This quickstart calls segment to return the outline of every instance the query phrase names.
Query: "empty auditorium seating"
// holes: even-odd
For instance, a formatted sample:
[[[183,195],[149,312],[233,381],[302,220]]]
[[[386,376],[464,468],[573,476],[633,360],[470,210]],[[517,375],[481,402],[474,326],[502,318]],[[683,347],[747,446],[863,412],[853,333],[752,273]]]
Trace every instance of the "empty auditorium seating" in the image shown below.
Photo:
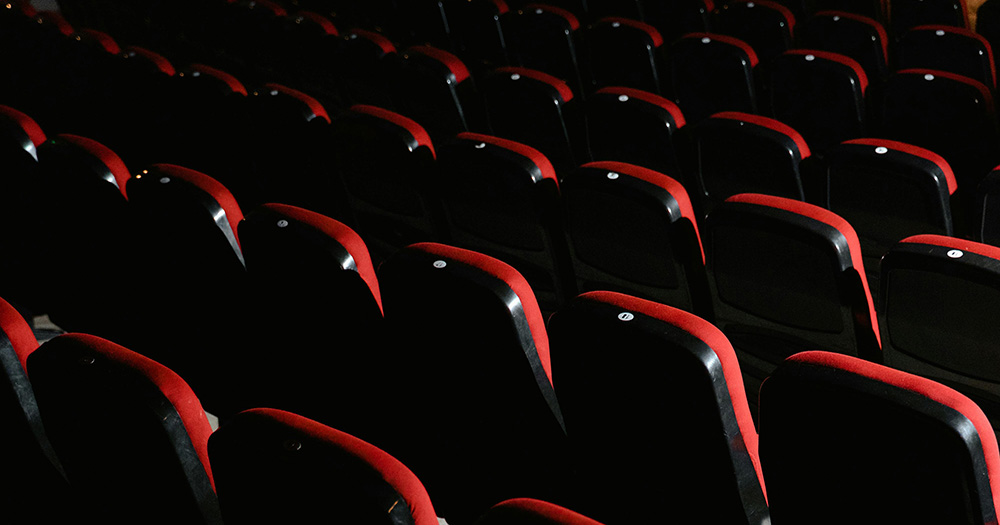
[[[588,91],[607,86],[622,86],[640,89],[658,94],[662,92],[662,83],[659,60],[659,49],[663,44],[663,38],[653,26],[631,19],[619,17],[607,17],[596,22],[586,30],[587,56],[589,81]]]
[[[888,29],[894,38],[900,38],[904,32],[914,27],[922,25],[947,25],[962,28],[969,28],[968,11],[965,0],[893,0],[888,6]]]
[[[325,176],[338,177],[343,185],[343,193],[347,196],[353,217],[345,221],[363,237],[376,260],[380,261],[396,250],[414,242],[440,239],[439,213],[434,180],[435,146],[428,134],[420,124],[397,113],[373,106],[354,105],[348,113],[334,122],[333,140],[337,147],[334,153],[335,164]],[[344,198],[334,193],[329,198]]]
[[[114,317],[123,310],[120,278],[126,278],[133,270],[128,248],[134,236],[126,196],[126,183],[130,178],[129,170],[111,149],[86,137],[63,134],[44,142],[38,149],[39,171],[37,186],[43,193],[37,197],[42,210],[34,219],[39,221],[33,233],[45,239],[40,256],[46,278],[37,285],[45,301],[45,309],[57,323],[69,329],[103,332],[118,321]]]
[[[542,501],[528,498],[518,498],[500,502],[492,507],[476,521],[476,525],[600,525],[599,523],[587,517],[560,506]]]
[[[440,185],[450,242],[457,246],[478,251],[501,259],[515,267],[528,281],[546,310],[551,311],[573,292],[559,198],[559,183],[551,163],[538,150],[520,143],[488,135],[464,133],[441,147],[440,164]]]
[[[136,519],[148,523],[221,523],[209,465],[207,443],[211,428],[197,397],[179,376],[160,364],[107,340],[83,334],[66,334],[48,342],[28,356],[27,369],[46,431],[74,491],[79,494],[78,503],[81,514],[104,523],[134,523]]]
[[[428,46],[414,46],[392,57],[387,66],[387,74],[392,76],[390,94],[399,113],[420,123],[436,142],[472,128],[481,117],[482,110],[475,107],[478,103],[478,94],[466,65],[454,55],[446,51]]]
[[[237,234],[237,226],[244,215],[232,194],[221,184],[206,174],[175,165],[155,164],[132,177],[128,185],[130,211],[142,236],[134,242],[135,258],[134,281],[129,282],[129,323],[119,327],[116,337],[131,348],[160,362],[181,374],[198,392],[200,397],[213,413],[220,415],[235,409],[229,406],[234,392],[227,383],[232,379],[230,361],[243,333],[234,331],[244,300],[246,272]]]
[[[752,194],[741,194],[730,198],[709,214],[704,234],[707,254],[707,268],[716,324],[733,344],[739,357],[750,401],[754,403],[759,382],[784,358],[799,351],[819,349],[880,360],[878,324],[864,271],[858,238],[852,227],[840,217],[823,208],[785,198]]]
[[[680,183],[662,173],[623,162],[600,161],[586,164],[567,176],[562,187],[562,199],[577,291],[616,290],[709,316],[709,308],[704,269],[704,255],[698,231],[697,218],[687,193]]]
[[[248,289],[243,327],[253,333],[241,351],[241,358],[230,360],[230,366],[241,369],[240,389],[245,393],[243,402],[247,407],[262,406],[281,408],[325,422],[345,431],[353,431],[370,416],[375,403],[378,362],[374,358],[382,348],[384,337],[379,286],[371,260],[363,240],[353,231],[341,223],[320,214],[288,205],[269,203],[249,213],[239,225],[239,236],[247,267]],[[331,399],[353,400],[348,403],[331,403]]]
[[[992,49],[988,41],[982,36],[967,29],[943,25],[922,25],[913,28],[904,33],[896,49],[896,68],[901,69],[920,68],[946,71],[967,77],[982,83],[992,90],[996,89],[996,77],[995,64]]]
[[[970,78],[942,71],[922,69],[903,69],[891,76],[887,83],[881,119],[883,137],[908,143],[928,149],[942,156],[954,170],[961,193],[974,191],[982,179],[1000,160],[996,144],[998,139],[996,118],[992,94],[987,86]]]
[[[587,124],[591,157],[598,161],[620,161],[638,165],[665,173],[681,181],[685,181],[685,172],[682,166],[685,162],[690,140],[686,134],[680,131],[686,126],[686,119],[676,104],[661,96],[637,89],[621,87],[607,87],[599,90],[588,99],[587,114]]]
[[[841,523],[845,521],[951,523],[995,523],[999,458],[995,435],[982,411],[963,395],[934,381],[851,357],[827,352],[806,352],[787,359],[761,388],[760,413],[760,454],[773,522]]]
[[[799,133],[787,125],[774,119],[737,112],[721,112],[699,124],[694,131],[697,157],[697,170],[696,174],[698,200],[702,201],[703,213],[709,212],[713,206],[732,195],[747,192],[760,193],[801,200],[805,198],[799,164],[811,154],[808,145]]]
[[[670,508],[671,519],[727,523],[766,523],[768,514],[756,452],[756,435],[736,356],[722,332],[703,319],[671,307],[622,294],[602,291],[583,294],[549,320],[554,381],[566,423],[567,434],[573,456],[567,505],[603,522],[639,522],[650,515],[649,507],[634,502],[651,500]],[[615,355],[614,348],[628,349],[628,356]]]
[[[419,479],[404,465],[378,448],[346,433],[290,412],[264,408],[243,411],[225,423],[209,440],[209,452],[225,524],[306,523],[323,516],[338,522],[365,523],[384,521],[417,525],[437,525],[438,521],[430,499]]]
[[[504,22],[508,56],[512,65],[541,71],[562,79],[569,85],[572,91],[582,93],[583,87],[577,32],[581,26],[578,18],[571,12],[553,5],[539,4],[529,4],[512,12]]]
[[[768,0],[739,0],[721,5],[713,14],[712,27],[714,31],[732,36],[745,42],[752,47],[761,61],[766,62],[792,47],[796,20],[793,12],[780,3]]]
[[[62,506],[69,504],[69,494],[64,473],[45,432],[34,394],[25,369],[28,356],[37,349],[38,344],[28,324],[8,302],[0,298],[0,364],[4,372],[0,379],[0,417],[4,422],[5,430],[0,438],[0,444],[4,451],[5,477],[18,483],[9,483],[2,498],[5,516],[12,521],[25,522],[69,519],[69,511]]]
[[[840,54],[855,60],[864,70],[870,82],[878,86],[884,81],[888,73],[888,37],[882,24],[873,18],[845,11],[821,11],[804,21],[797,32],[801,47],[809,49],[818,49]]]
[[[0,261],[0,296],[22,308],[40,311],[43,307],[35,291],[36,283],[45,276],[36,257],[44,251],[39,245],[45,242],[37,223],[44,217],[37,200],[42,197],[38,182],[37,149],[46,139],[45,133],[31,117],[11,107],[0,106],[0,158],[3,168],[0,180],[0,250],[4,255]]]
[[[564,171],[578,165],[578,159],[582,157],[584,136],[582,132],[583,116],[577,106],[578,102],[566,83],[546,73],[525,68],[506,67],[495,70],[486,75],[481,85],[486,104],[492,133],[498,137],[523,143],[539,150],[553,163],[557,170]]]
[[[400,251],[381,265],[378,274],[386,324],[394,339],[381,354],[382,387],[393,392],[392,400],[370,424],[383,427],[375,437],[358,436],[378,445],[411,468],[432,493],[438,514],[451,522],[470,521],[495,502],[520,495],[547,499],[557,487],[554,481],[564,445],[561,415],[552,386],[549,346],[541,311],[527,282],[513,267],[483,254],[439,244],[421,242]]]
[[[997,262],[1000,258],[1000,249],[971,241],[937,235],[916,235],[902,240],[889,251],[882,263],[880,319],[885,337],[884,352],[887,365],[937,380],[961,391],[981,406],[992,422],[1000,421],[1000,378],[990,365],[996,357],[993,314],[1000,304]]]
[[[892,245],[906,237],[922,233],[954,234],[951,199],[958,186],[950,166],[940,156],[928,150],[903,143],[881,139],[855,139],[836,146],[829,151],[822,161],[824,184],[829,191],[824,205],[851,224],[858,234],[866,272],[873,291],[878,290],[879,261]]]
[[[847,56],[816,50],[797,49],[788,51],[775,58],[768,64],[767,73],[763,80],[767,85],[761,105],[770,116],[800,132],[813,151],[821,153],[839,142],[864,136],[867,129],[865,96],[868,84],[867,76],[858,63]]]
[[[670,44],[667,55],[666,64],[669,81],[668,93],[671,99],[677,103],[691,122],[698,122],[716,113],[724,111],[737,111],[754,114],[757,110],[755,78],[753,72],[758,63],[758,57],[752,48],[743,41],[727,35],[707,33],[688,33]]]

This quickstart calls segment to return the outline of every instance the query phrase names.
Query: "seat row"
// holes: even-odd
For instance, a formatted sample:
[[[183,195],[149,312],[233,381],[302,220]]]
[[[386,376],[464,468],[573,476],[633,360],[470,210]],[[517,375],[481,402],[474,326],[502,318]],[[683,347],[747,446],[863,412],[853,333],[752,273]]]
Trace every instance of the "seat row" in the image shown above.
[[[952,523],[995,522],[1000,453],[992,426],[980,408],[966,397],[939,383],[841,354],[817,351],[795,354],[783,362],[761,386],[759,446],[734,349],[720,330],[690,313],[611,291],[585,293],[548,321],[549,338],[523,279],[500,261],[444,245],[412,246],[384,265],[387,280],[407,280],[411,298],[385,296],[386,320],[407,303],[406,323],[416,331],[383,351],[379,370],[351,369],[354,374],[378,373],[391,397],[375,403],[363,393],[315,400],[335,414],[351,403],[367,407],[357,434],[378,437],[364,440],[285,410],[256,408],[226,418],[214,433],[193,390],[172,370],[107,340],[81,333],[62,335],[38,347],[28,326],[7,303],[1,302],[5,444],[9,450],[6,474],[30,480],[7,492],[5,515],[17,519],[53,519],[68,511],[115,523],[235,523],[313,522],[319,514],[356,523],[380,523],[387,513],[394,523],[434,524],[437,512],[453,523],[469,523],[508,493],[541,497],[565,507],[519,498],[494,507],[475,523],[597,524],[565,508],[577,509],[606,523],[630,522],[667,512],[675,518],[730,523],[839,523],[861,513],[874,524],[897,518]],[[538,408],[565,428],[549,435]],[[362,350],[340,347],[341,354]]]

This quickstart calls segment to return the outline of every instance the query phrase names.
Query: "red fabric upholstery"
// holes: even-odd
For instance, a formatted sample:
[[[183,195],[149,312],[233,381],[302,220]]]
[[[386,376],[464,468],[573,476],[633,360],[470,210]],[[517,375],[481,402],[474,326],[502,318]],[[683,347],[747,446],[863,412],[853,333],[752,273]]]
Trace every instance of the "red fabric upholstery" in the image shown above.
[[[935,381],[847,355],[821,351],[809,351],[796,354],[787,359],[791,361],[836,369],[919,394],[957,411],[967,418],[976,428],[983,450],[991,485],[993,502],[1000,502],[1000,453],[995,432],[981,408],[968,398],[956,391]]]
[[[684,117],[679,107],[673,102],[661,96],[642,90],[631,88],[614,86],[602,88],[597,91],[598,95],[606,93],[610,94],[625,95],[659,107],[669,112],[674,121],[675,126],[679,129],[685,126],[686,122]]]
[[[539,500],[527,498],[517,498],[504,501],[491,508],[490,512],[503,511],[505,515],[510,515],[510,521],[498,518],[495,522],[491,520],[489,523],[496,525],[514,525],[518,524],[516,515],[529,515],[533,517],[532,523],[539,523],[538,518],[542,518],[546,522],[552,525],[601,525],[599,522],[557,505]]]
[[[371,31],[356,28],[349,31],[349,34],[353,34],[366,39],[374,43],[382,50],[383,54],[395,53],[396,49],[390,40],[381,34]]]
[[[543,72],[531,69],[519,67],[502,67],[494,70],[499,73],[510,74],[517,74],[523,77],[548,84],[558,92],[564,104],[573,99],[573,95],[572,91],[566,83],[559,79],[553,76]]]
[[[321,118],[330,124],[331,120],[322,104],[314,98],[300,91],[295,90],[279,84],[273,83],[268,83],[263,85],[263,89],[268,90],[277,91],[292,97],[300,101],[310,109],[315,118]],[[306,120],[312,120],[312,117]]]
[[[195,451],[214,489],[214,481],[209,463],[207,443],[212,429],[200,402],[186,382],[178,375],[168,368],[148,358],[102,338],[86,334],[70,333],[58,337],[73,339],[109,360],[134,370],[144,377],[157,387],[176,410],[190,438]]]
[[[509,265],[499,260],[477,252],[436,243],[418,243],[408,247],[453,260],[477,268],[503,282],[516,294],[519,299],[530,329],[537,353],[550,384],[552,380],[551,364],[548,338],[544,320],[534,294],[528,283],[520,273]]]
[[[175,69],[171,63],[163,56],[149,50],[136,46],[126,46],[123,50],[124,54],[129,57],[139,56],[156,65],[157,68],[167,76],[173,76],[175,73]]]
[[[985,112],[992,114],[994,110],[994,101],[990,89],[982,83],[964,76],[944,71],[918,68],[911,68],[898,71],[898,75],[910,74],[911,75],[932,75],[935,77],[945,78],[957,82],[971,86],[979,92],[984,100],[986,105]]]
[[[731,36],[713,33],[696,32],[686,34],[681,38],[686,38],[699,39],[708,38],[714,41],[718,41],[732,46],[739,47],[747,56],[750,62],[751,68],[755,67],[759,61],[758,57],[756,53],[749,44],[737,38]]]
[[[270,11],[273,16],[278,17],[286,16],[286,10],[278,4],[267,0],[255,0],[249,3],[249,9],[255,9],[261,7]]]
[[[939,155],[929,150],[901,142],[884,139],[875,139],[865,138],[845,141],[844,144],[851,144],[866,145],[876,147],[885,147],[891,150],[899,151],[904,153],[926,159],[934,163],[941,169],[945,176],[949,193],[953,195],[957,188],[957,182],[952,169],[945,159]]]
[[[529,146],[509,140],[487,135],[469,132],[464,132],[457,135],[457,139],[483,142],[510,150],[530,160],[538,167],[541,172],[543,179],[551,179],[558,182],[555,171],[550,161],[539,151]]]
[[[294,206],[272,203],[267,203],[262,207],[274,210],[297,221],[308,225],[322,232],[340,243],[353,257],[359,274],[368,286],[381,310],[381,297],[374,267],[372,263],[368,249],[359,235],[347,226],[333,219],[318,213]]]
[[[55,11],[44,10],[37,13],[38,20],[54,25],[61,34],[68,37],[76,31],[60,13]]]
[[[423,45],[421,46],[413,46],[407,49],[405,53],[418,53],[432,58],[444,64],[452,73],[455,78],[456,85],[468,79],[470,75],[468,70],[462,61],[455,55],[446,51],[430,46]]]
[[[193,64],[189,67],[194,72],[214,77],[223,83],[229,88],[231,92],[240,94],[245,96],[249,94],[242,83],[233,76],[223,71],[200,64]]]
[[[881,345],[878,323],[873,302],[871,296],[862,260],[859,240],[854,229],[847,221],[830,211],[814,205],[791,199],[757,194],[740,194],[729,197],[725,202],[737,202],[748,203],[780,209],[804,216],[833,227],[839,231],[845,238],[848,244],[853,267],[857,271],[868,300],[869,320],[877,341]]]
[[[618,17],[608,17],[600,20],[598,23],[604,23],[611,24],[616,23],[638,29],[644,32],[648,35],[652,45],[655,48],[659,48],[663,43],[663,39],[659,31],[649,24],[626,18]]]
[[[806,56],[811,55],[821,59],[836,62],[844,65],[852,69],[859,81],[862,94],[866,92],[868,85],[868,79],[866,74],[859,64],[853,59],[841,54],[818,50],[793,49],[785,52],[785,54]]]
[[[103,32],[91,29],[82,29],[77,32],[77,40],[87,39],[96,43],[109,54],[118,54],[122,51],[116,41],[109,35]]]
[[[422,126],[415,121],[397,113],[381,108],[374,106],[358,104],[350,107],[350,111],[373,116],[390,122],[404,129],[412,136],[418,147],[425,146],[431,151],[432,156],[436,158],[436,153],[432,142],[430,136]]]
[[[789,126],[777,120],[752,114],[732,111],[715,113],[711,118],[721,118],[746,122],[773,130],[786,135],[794,141],[799,149],[800,159],[804,159],[810,156],[810,151],[804,139],[799,133]]]
[[[14,350],[17,355],[23,369],[27,371],[27,358],[39,345],[29,325],[17,310],[0,297],[0,329],[10,341]]]
[[[0,114],[7,118],[16,122],[24,131],[35,146],[38,147],[46,140],[46,136],[40,127],[32,118],[25,114],[12,108],[5,106],[0,106]]]
[[[604,291],[582,293],[579,297],[612,305],[668,323],[681,329],[702,341],[714,351],[720,361],[735,416],[748,453],[754,465],[761,488],[765,495],[763,474],[761,469],[758,451],[758,437],[747,399],[740,368],[735,352],[730,342],[716,326],[705,320],[688,312],[666,305],[615,292]]]
[[[571,31],[579,29],[580,25],[576,16],[568,10],[544,4],[533,4],[535,3],[524,6],[523,10],[541,10],[545,12],[550,12],[558,15],[566,20],[570,27]]]
[[[922,234],[908,237],[900,241],[900,243],[926,244],[955,249],[995,259],[1000,261],[1000,247],[980,243],[969,240],[933,234]]]
[[[144,170],[143,175],[151,172],[155,174],[178,178],[194,185],[209,194],[222,208],[226,214],[227,220],[238,243],[239,239],[237,234],[239,222],[243,219],[243,214],[237,202],[229,190],[216,180],[200,172],[179,166],[167,164],[155,164],[148,170]]]
[[[126,184],[130,176],[128,169],[117,155],[110,149],[94,140],[87,138],[74,135],[61,134],[57,136],[60,139],[72,144],[85,151],[94,157],[107,167],[114,177],[121,193],[127,198],[126,189]]]
[[[682,216],[690,221],[698,238],[699,247],[701,251],[703,263],[705,259],[704,251],[698,231],[696,216],[688,194],[684,186],[672,178],[659,172],[646,168],[622,162],[612,161],[598,161],[585,164],[581,168],[592,168],[617,172],[639,179],[664,189],[672,195],[679,205]]]
[[[327,35],[339,36],[339,32],[335,26],[330,20],[323,16],[314,12],[308,11],[300,11],[293,15],[297,18],[305,19],[309,20],[322,28]]]
[[[438,521],[430,499],[422,483],[406,466],[384,451],[360,439],[310,419],[285,411],[266,408],[256,408],[245,412],[269,418],[318,440],[330,443],[360,459],[369,465],[406,500],[416,525],[437,525]]]

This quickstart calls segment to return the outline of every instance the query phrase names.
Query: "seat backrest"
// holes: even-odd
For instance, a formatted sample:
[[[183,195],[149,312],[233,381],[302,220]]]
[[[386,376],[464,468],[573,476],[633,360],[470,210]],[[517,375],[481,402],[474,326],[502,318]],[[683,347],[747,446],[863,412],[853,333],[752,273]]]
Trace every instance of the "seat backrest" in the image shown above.
[[[685,188],[674,179],[656,171],[621,162],[604,161],[585,164],[566,178],[562,187],[562,199],[577,291],[614,290],[643,297],[707,316],[709,311],[704,266],[704,257],[695,213]]]
[[[27,368],[47,433],[74,489],[80,494],[87,512],[103,523],[132,523],[137,519],[147,523],[221,523],[208,460],[207,445],[211,427],[198,399],[180,376],[156,362],[104,339],[84,334],[66,334],[51,340],[27,357]]]
[[[872,523],[903,522],[996,524],[995,502],[1000,494],[1000,455],[995,434],[984,414],[970,399],[934,381],[856,358],[827,352],[811,351],[789,357],[762,386],[760,404],[760,454],[774,522],[831,524],[859,520]]]
[[[540,301],[550,310],[569,296],[572,285],[569,277],[565,235],[560,215],[559,184],[556,172],[546,156],[536,149],[527,145],[495,136],[472,133],[463,133],[441,147],[440,164],[440,184],[450,242],[456,246],[474,250],[499,258],[512,265],[527,278]]]
[[[245,325],[253,333],[238,358],[230,364],[241,369],[247,407],[265,406],[284,409],[331,424],[348,432],[355,432],[353,415],[361,418],[370,414],[371,397],[362,394],[376,379],[377,362],[371,358],[381,346],[384,334],[379,287],[374,268],[363,240],[351,229],[339,222],[314,212],[287,205],[270,203],[250,212],[238,227],[247,266],[248,288]],[[359,401],[346,405],[328,403],[330,399],[345,399],[351,396]]]
[[[333,139],[338,145],[333,168],[343,184],[353,215],[352,220],[343,220],[363,237],[376,260],[381,261],[394,251],[415,242],[437,240],[440,236],[437,220],[436,185],[433,175],[436,157],[435,146],[426,130],[417,122],[398,113],[370,105],[356,105],[334,123]]]
[[[997,269],[1000,261],[1000,248],[966,240],[938,235],[916,235],[902,240],[890,249],[883,260],[882,269],[879,317],[885,338],[884,352],[887,365],[931,378],[955,388],[976,401],[992,421],[1000,421],[1000,376],[990,364],[997,356],[995,341],[998,334],[991,314],[1000,312],[1000,273]]]
[[[702,201],[702,213],[708,213],[716,205],[732,195],[748,192],[760,193],[801,200],[805,198],[799,164],[812,154],[803,137],[788,125],[770,118],[736,112],[723,112],[701,122],[695,129],[698,199]]]
[[[897,47],[897,69],[921,68],[946,71],[965,76],[982,83],[992,90],[996,90],[996,67],[990,43],[982,36],[968,29],[945,25],[921,25],[912,28],[904,33]]]
[[[752,47],[762,62],[766,62],[792,47],[796,18],[792,11],[780,3],[768,0],[738,0],[721,6],[713,12],[712,26],[714,31],[732,36],[746,42]]]
[[[689,148],[689,138],[682,132],[687,124],[685,116],[674,102],[649,92],[625,87],[606,87],[598,90],[587,100],[587,126],[591,157],[599,161],[621,161],[655,170],[682,181],[685,174],[682,169],[684,154]]]
[[[549,347],[542,314],[527,281],[509,264],[476,252],[433,243],[419,243],[398,252],[379,267],[379,278],[387,328],[393,339],[382,354],[384,377],[382,384],[406,402],[408,409],[379,419],[389,427],[379,438],[370,438],[413,469],[433,493],[439,513],[449,521],[471,520],[489,505],[511,493],[545,494],[554,489],[554,455],[563,449],[561,416],[552,386]]]
[[[872,84],[882,84],[888,72],[888,37],[883,25],[871,17],[845,11],[824,11],[817,13],[803,22],[797,34],[800,40],[800,45],[805,48],[823,50],[847,56],[856,61],[864,70]]]
[[[599,20],[587,28],[585,36],[587,44],[586,61],[588,65],[590,90],[608,86],[621,86],[630,87],[658,94],[662,93],[662,82],[659,61],[659,49],[663,44],[663,38],[653,26],[633,19],[618,17],[607,17]]]
[[[241,412],[223,424],[209,439],[209,451],[223,515],[227,524],[251,524],[272,522],[305,523],[323,516],[338,522],[363,524],[434,525],[438,523],[430,498],[420,481],[407,467],[382,450],[351,435],[290,412],[267,408],[258,408]]]
[[[891,246],[903,238],[922,233],[949,235],[954,233],[951,199],[957,188],[956,180],[948,163],[939,155],[931,151],[904,143],[882,139],[854,139],[834,147],[824,156],[821,167],[828,193],[825,206],[849,222],[858,234],[866,271],[873,291],[877,291],[878,269],[879,261]]]
[[[757,109],[756,88],[754,70],[758,63],[757,54],[747,43],[732,36],[713,33],[689,33],[674,41],[668,49],[666,64],[669,77],[669,86],[666,90],[672,100],[679,104],[688,120],[694,124],[718,112],[727,111],[737,111],[754,114]]]
[[[615,292],[598,291],[579,295],[569,306],[553,314],[549,324],[555,384],[566,421],[574,468],[567,504],[589,516],[611,523],[616,518],[639,523],[651,510],[629,502],[655,499],[681,521],[766,524],[768,515],[756,450],[756,435],[735,351],[721,331],[705,320],[676,308]],[[627,353],[614,355],[617,349]]]
[[[879,360],[878,324],[864,271],[858,238],[852,227],[840,217],[823,208],[784,198],[744,193],[730,198],[709,215],[704,233],[710,289],[716,322],[736,348],[748,387],[748,396],[753,404],[759,382],[785,357],[797,352],[817,348]]]
[[[67,519],[68,515],[59,517],[66,509],[58,509],[68,503],[69,492],[64,473],[45,432],[38,407],[26,370],[27,357],[39,347],[29,325],[15,308],[0,298],[0,364],[4,373],[0,377],[0,418],[4,423],[5,430],[0,437],[0,447],[5,451],[4,460],[7,479],[19,481],[8,485],[3,498],[7,519],[26,522],[49,519]]]
[[[767,85],[761,105],[767,114],[799,131],[815,153],[823,153],[830,147],[845,140],[865,136],[867,128],[866,103],[865,99],[868,83],[866,73],[856,61],[847,56],[820,50],[794,49],[783,53],[769,62],[764,80]]]

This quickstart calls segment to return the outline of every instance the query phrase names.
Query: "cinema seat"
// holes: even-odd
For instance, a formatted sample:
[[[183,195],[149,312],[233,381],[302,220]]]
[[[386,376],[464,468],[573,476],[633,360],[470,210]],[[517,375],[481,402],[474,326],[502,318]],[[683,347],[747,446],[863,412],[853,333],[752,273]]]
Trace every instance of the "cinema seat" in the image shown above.
[[[804,350],[820,349],[880,361],[879,330],[872,299],[865,276],[860,247],[855,230],[839,216],[816,206],[784,198],[754,194],[741,194],[728,199],[709,215],[704,233],[709,281],[716,323],[736,349],[751,405],[755,404],[759,384],[785,357]]]
[[[440,166],[440,181],[449,241],[456,246],[478,251],[500,259],[515,267],[526,278],[545,309],[550,312],[572,294],[572,283],[559,197],[559,185],[555,170],[544,155],[534,148],[514,141],[481,134],[463,133],[441,147]]]
[[[209,438],[209,451],[219,495],[219,501],[226,524],[308,523],[322,516],[343,523],[377,523],[385,521],[396,524],[417,525],[437,525],[438,521],[429,496],[420,481],[407,467],[380,449],[351,435],[290,412],[267,408],[257,408],[242,412],[225,423]]]
[[[72,512],[68,509],[71,498],[65,474],[45,431],[34,394],[25,369],[28,356],[38,348],[38,344],[28,324],[8,302],[0,298],[0,364],[4,372],[0,377],[0,414],[5,430],[0,438],[0,447],[4,448],[5,479],[19,481],[8,485],[0,500],[4,505],[4,514],[9,521],[27,523],[41,521],[70,519]]]
[[[952,215],[952,197],[957,189],[957,183],[949,165],[942,157],[928,150],[907,144],[881,139],[854,139],[833,147],[823,159],[821,171],[829,193],[825,203],[826,207],[849,222],[858,233],[865,268],[871,290],[878,290],[879,262],[892,245],[906,237],[922,233],[953,235],[955,230]]]
[[[268,203],[248,214],[238,227],[241,246],[247,266],[248,291],[243,328],[253,334],[241,352],[242,357],[231,361],[230,366],[240,368],[243,407],[265,406],[292,411],[351,432],[368,419],[378,390],[370,387],[377,382],[378,362],[372,358],[382,347],[385,338],[378,281],[365,243],[355,232],[338,221],[311,211],[283,204]],[[330,399],[353,399],[352,403],[331,403]]]
[[[735,194],[750,192],[772,195],[799,200],[806,198],[799,164],[811,155],[810,149],[801,135],[786,124],[770,118],[736,112],[721,112],[698,124],[694,130],[697,164],[696,185],[702,213],[709,213],[714,206]]]
[[[666,55],[666,66],[669,77],[668,97],[682,108],[686,118],[694,124],[718,112],[733,111],[756,113],[757,107],[754,71],[758,63],[757,55],[748,44],[732,36],[710,33],[687,33],[669,45]]]
[[[511,265],[479,253],[436,243],[419,243],[403,249],[381,265],[378,273],[387,330],[392,339],[381,356],[381,385],[393,394],[373,425],[381,428],[373,437],[359,436],[380,446],[412,469],[433,494],[437,513],[450,522],[470,522],[493,503],[519,495],[534,495],[547,500],[558,488],[556,482],[565,448],[562,418],[552,385],[548,340],[541,311],[526,280]]]
[[[1000,308],[1000,274],[997,270],[1000,248],[960,239],[938,235],[916,235],[902,240],[887,253],[882,264],[879,318],[885,338],[884,351],[886,365],[936,380],[958,390],[975,401],[993,422],[1000,422],[1000,374],[994,373],[993,360],[996,354],[994,329],[991,314]]]
[[[211,428],[197,397],[179,376],[164,366],[114,343],[94,336],[74,333],[60,336],[46,343],[28,356],[27,369],[46,431],[76,494],[81,514],[103,523],[122,524],[138,521],[154,524],[222,524],[209,464],[207,444]]]
[[[792,355],[763,383],[760,401],[760,454],[773,522],[831,524],[849,522],[880,523],[894,522],[987,524],[996,522],[996,502],[1000,492],[1000,461],[995,434],[983,412],[968,398],[943,385],[927,379],[845,355],[814,351]]]
[[[722,523],[768,524],[768,512],[756,450],[756,435],[736,355],[723,333],[705,320],[675,308],[623,294],[599,291],[579,295],[570,305],[554,314],[549,323],[554,383],[565,418],[568,440],[573,454],[567,505],[603,522],[640,522],[651,514],[651,509],[635,502],[654,501],[670,509],[671,520]],[[628,352],[623,360],[613,356],[615,348]]]
[[[588,163],[566,177],[562,189],[562,199],[577,291],[610,290],[631,294],[711,317],[704,266],[704,254],[698,231],[697,218],[686,191],[680,183],[662,173],[627,163],[605,161]]]

